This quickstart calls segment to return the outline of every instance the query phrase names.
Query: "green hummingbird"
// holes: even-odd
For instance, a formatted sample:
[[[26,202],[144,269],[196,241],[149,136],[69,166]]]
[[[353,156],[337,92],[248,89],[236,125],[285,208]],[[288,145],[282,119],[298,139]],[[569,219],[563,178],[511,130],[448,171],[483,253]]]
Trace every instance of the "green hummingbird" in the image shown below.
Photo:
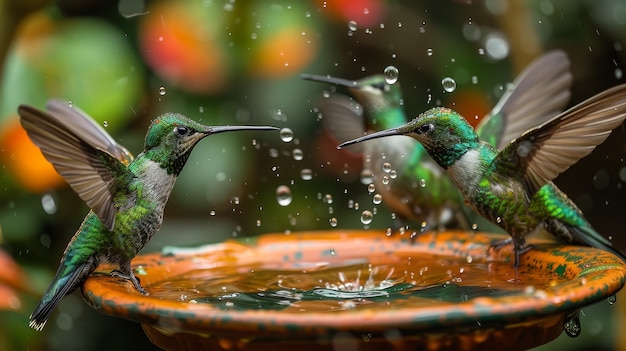
[[[177,177],[182,170],[195,145],[205,137],[218,133],[241,130],[273,130],[278,128],[265,126],[205,126],[178,113],[166,113],[152,121],[145,138],[144,150],[135,158],[84,112],[68,103],[60,100],[50,100],[46,106],[48,113],[27,105],[20,105],[18,109],[22,125],[31,139],[80,197],[91,209],[65,250],[55,277],[30,317],[29,326],[37,330],[42,330],[52,311],[64,296],[76,289],[102,263],[111,263],[120,266],[111,275],[125,279],[131,283],[138,292],[146,294],[138,279],[133,273],[130,262],[147,243],[159,228],[162,222],[164,209]]]
[[[546,233],[566,242],[591,246],[610,251],[626,261],[625,255],[612,246],[610,241],[595,231],[575,204],[552,183],[553,179],[589,153],[607,138],[613,129],[620,125],[626,117],[626,85],[619,85],[603,92],[567,110],[539,126],[530,129],[500,149],[480,139],[467,120],[452,110],[445,108],[433,108],[423,113],[405,125],[381,131],[344,142],[337,147],[343,147],[366,140],[395,135],[409,136],[421,143],[436,163],[444,169],[462,193],[466,201],[475,211],[507,232],[512,238],[494,244],[495,248],[513,241],[515,256],[515,267],[519,267],[520,255],[531,247],[526,239],[538,233]]]
[[[420,223],[426,228],[443,229],[453,227],[476,229],[479,222],[481,230],[493,231],[499,229],[474,214],[465,204],[461,194],[445,172],[437,165],[422,146],[407,138],[384,138],[365,144],[355,151],[364,153],[364,171],[374,183],[376,191],[382,195],[383,202],[402,219]],[[481,139],[489,142],[495,147],[501,147],[530,128],[540,124],[560,113],[569,101],[572,78],[569,59],[562,50],[554,50],[543,55],[526,67],[506,90],[491,112],[482,119],[476,130]],[[303,79],[328,83],[344,87],[356,102],[342,94],[336,94],[322,100],[318,107],[321,114],[324,127],[338,140],[354,139],[368,133],[402,126],[408,122],[403,106],[400,83],[388,84],[384,75],[378,74],[355,81],[335,77],[304,74]],[[390,178],[390,167],[395,171],[395,178]]]

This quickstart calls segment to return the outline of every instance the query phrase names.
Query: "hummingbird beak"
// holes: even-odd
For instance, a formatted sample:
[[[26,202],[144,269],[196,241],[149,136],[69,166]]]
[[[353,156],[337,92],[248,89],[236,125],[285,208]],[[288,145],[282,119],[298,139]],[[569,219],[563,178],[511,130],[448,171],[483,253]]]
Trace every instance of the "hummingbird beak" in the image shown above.
[[[279,128],[271,126],[212,126],[203,132],[208,135],[220,133],[225,132],[235,131],[252,130],[278,130]]]
[[[305,80],[320,82],[332,84],[334,85],[347,87],[349,88],[357,86],[357,82],[353,80],[344,79],[330,76],[331,75],[324,76],[309,74],[301,74],[301,78]]]
[[[338,149],[340,149],[353,144],[359,143],[364,141],[383,137],[399,135],[404,135],[404,133],[399,130],[395,128],[391,128],[393,129],[389,129],[368,134],[361,137],[344,142],[337,146]]]

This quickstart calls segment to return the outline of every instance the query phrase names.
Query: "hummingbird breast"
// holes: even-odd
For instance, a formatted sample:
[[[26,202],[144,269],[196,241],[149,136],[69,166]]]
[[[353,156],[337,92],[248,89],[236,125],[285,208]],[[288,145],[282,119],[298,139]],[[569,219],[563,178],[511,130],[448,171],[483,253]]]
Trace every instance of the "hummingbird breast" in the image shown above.
[[[130,167],[136,177],[130,188],[129,194],[123,199],[119,199],[120,206],[116,215],[115,227],[113,231],[114,242],[113,246],[117,248],[118,254],[127,258],[132,258],[145,246],[160,227],[163,219],[163,213],[176,179],[175,175],[170,174],[156,162],[148,159],[140,159],[139,162],[135,161]]]

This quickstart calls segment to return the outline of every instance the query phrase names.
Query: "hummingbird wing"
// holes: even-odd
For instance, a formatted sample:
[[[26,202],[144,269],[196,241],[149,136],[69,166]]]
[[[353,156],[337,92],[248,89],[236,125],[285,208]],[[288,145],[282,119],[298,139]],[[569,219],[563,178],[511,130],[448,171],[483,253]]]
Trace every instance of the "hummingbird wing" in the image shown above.
[[[64,178],[79,196],[94,212],[109,230],[113,229],[115,220],[116,208],[113,199],[119,189],[125,189],[127,185],[132,179],[133,175],[124,162],[128,161],[129,153],[118,145],[113,147],[108,141],[113,139],[103,130],[94,130],[95,122],[82,112],[73,113],[70,107],[62,108],[54,102],[52,109],[53,113],[47,113],[30,106],[22,105],[18,108],[22,125],[33,142],[38,146],[45,157]],[[108,150],[124,154],[126,158],[120,160]]]
[[[126,165],[130,164],[134,158],[132,154],[124,147],[120,145],[97,123],[86,113],[76,106],[73,106],[66,101],[55,99],[51,99],[46,104],[46,109],[49,114],[56,119],[61,122],[69,129],[77,135],[82,137],[90,142],[95,147],[107,151]]]
[[[339,141],[347,140],[351,140],[355,138],[360,137],[366,134],[365,125],[362,106],[353,99],[341,94],[335,94],[330,97],[323,99],[318,106],[319,111],[322,117],[321,121],[326,130],[328,130],[333,137]],[[351,149],[356,153],[364,152],[361,147]]]
[[[570,98],[570,88],[572,81],[572,75],[570,71],[570,62],[566,54],[560,50],[553,50],[536,59],[519,74],[513,83],[509,84],[507,89],[494,108],[481,121],[476,129],[480,140],[486,141],[499,150],[503,148],[530,128],[540,125],[560,113],[566,106]]]
[[[500,174],[523,179],[523,183],[531,196],[545,184],[551,181],[561,173],[582,158],[591,153],[593,149],[607,138],[613,129],[620,125],[626,117],[626,83],[604,91],[560,114],[544,124],[529,130],[520,137],[514,140],[500,152],[493,162],[496,171]]]

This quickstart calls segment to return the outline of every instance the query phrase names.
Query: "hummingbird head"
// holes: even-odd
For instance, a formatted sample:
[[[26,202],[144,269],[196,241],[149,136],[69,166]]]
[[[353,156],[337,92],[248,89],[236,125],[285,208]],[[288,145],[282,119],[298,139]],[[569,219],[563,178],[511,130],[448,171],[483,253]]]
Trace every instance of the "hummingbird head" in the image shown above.
[[[421,143],[433,159],[441,166],[445,168],[451,165],[466,152],[470,149],[474,148],[478,145],[479,141],[478,137],[471,125],[461,116],[457,113],[449,109],[437,107],[429,110],[423,113],[408,123],[398,128],[393,128],[370,134],[343,143],[338,146],[340,148],[367,140],[394,135],[404,135],[409,136]]]
[[[402,104],[402,94],[399,82],[392,84],[387,83],[385,76],[381,74],[371,75],[358,80],[351,80],[329,76],[321,76],[317,75],[303,74],[302,78],[308,80],[328,83],[339,86],[345,87],[348,91],[363,107],[370,119],[370,124],[377,124],[376,118],[378,118],[387,111],[401,108]],[[402,119],[401,123],[406,122]]]
[[[144,149],[144,153],[152,160],[160,163],[162,167],[166,169],[169,174],[178,175],[182,170],[191,152],[197,143],[207,136],[223,132],[241,130],[274,130],[279,128],[266,126],[205,126],[180,114],[174,113],[166,113],[153,120],[146,135]]]

